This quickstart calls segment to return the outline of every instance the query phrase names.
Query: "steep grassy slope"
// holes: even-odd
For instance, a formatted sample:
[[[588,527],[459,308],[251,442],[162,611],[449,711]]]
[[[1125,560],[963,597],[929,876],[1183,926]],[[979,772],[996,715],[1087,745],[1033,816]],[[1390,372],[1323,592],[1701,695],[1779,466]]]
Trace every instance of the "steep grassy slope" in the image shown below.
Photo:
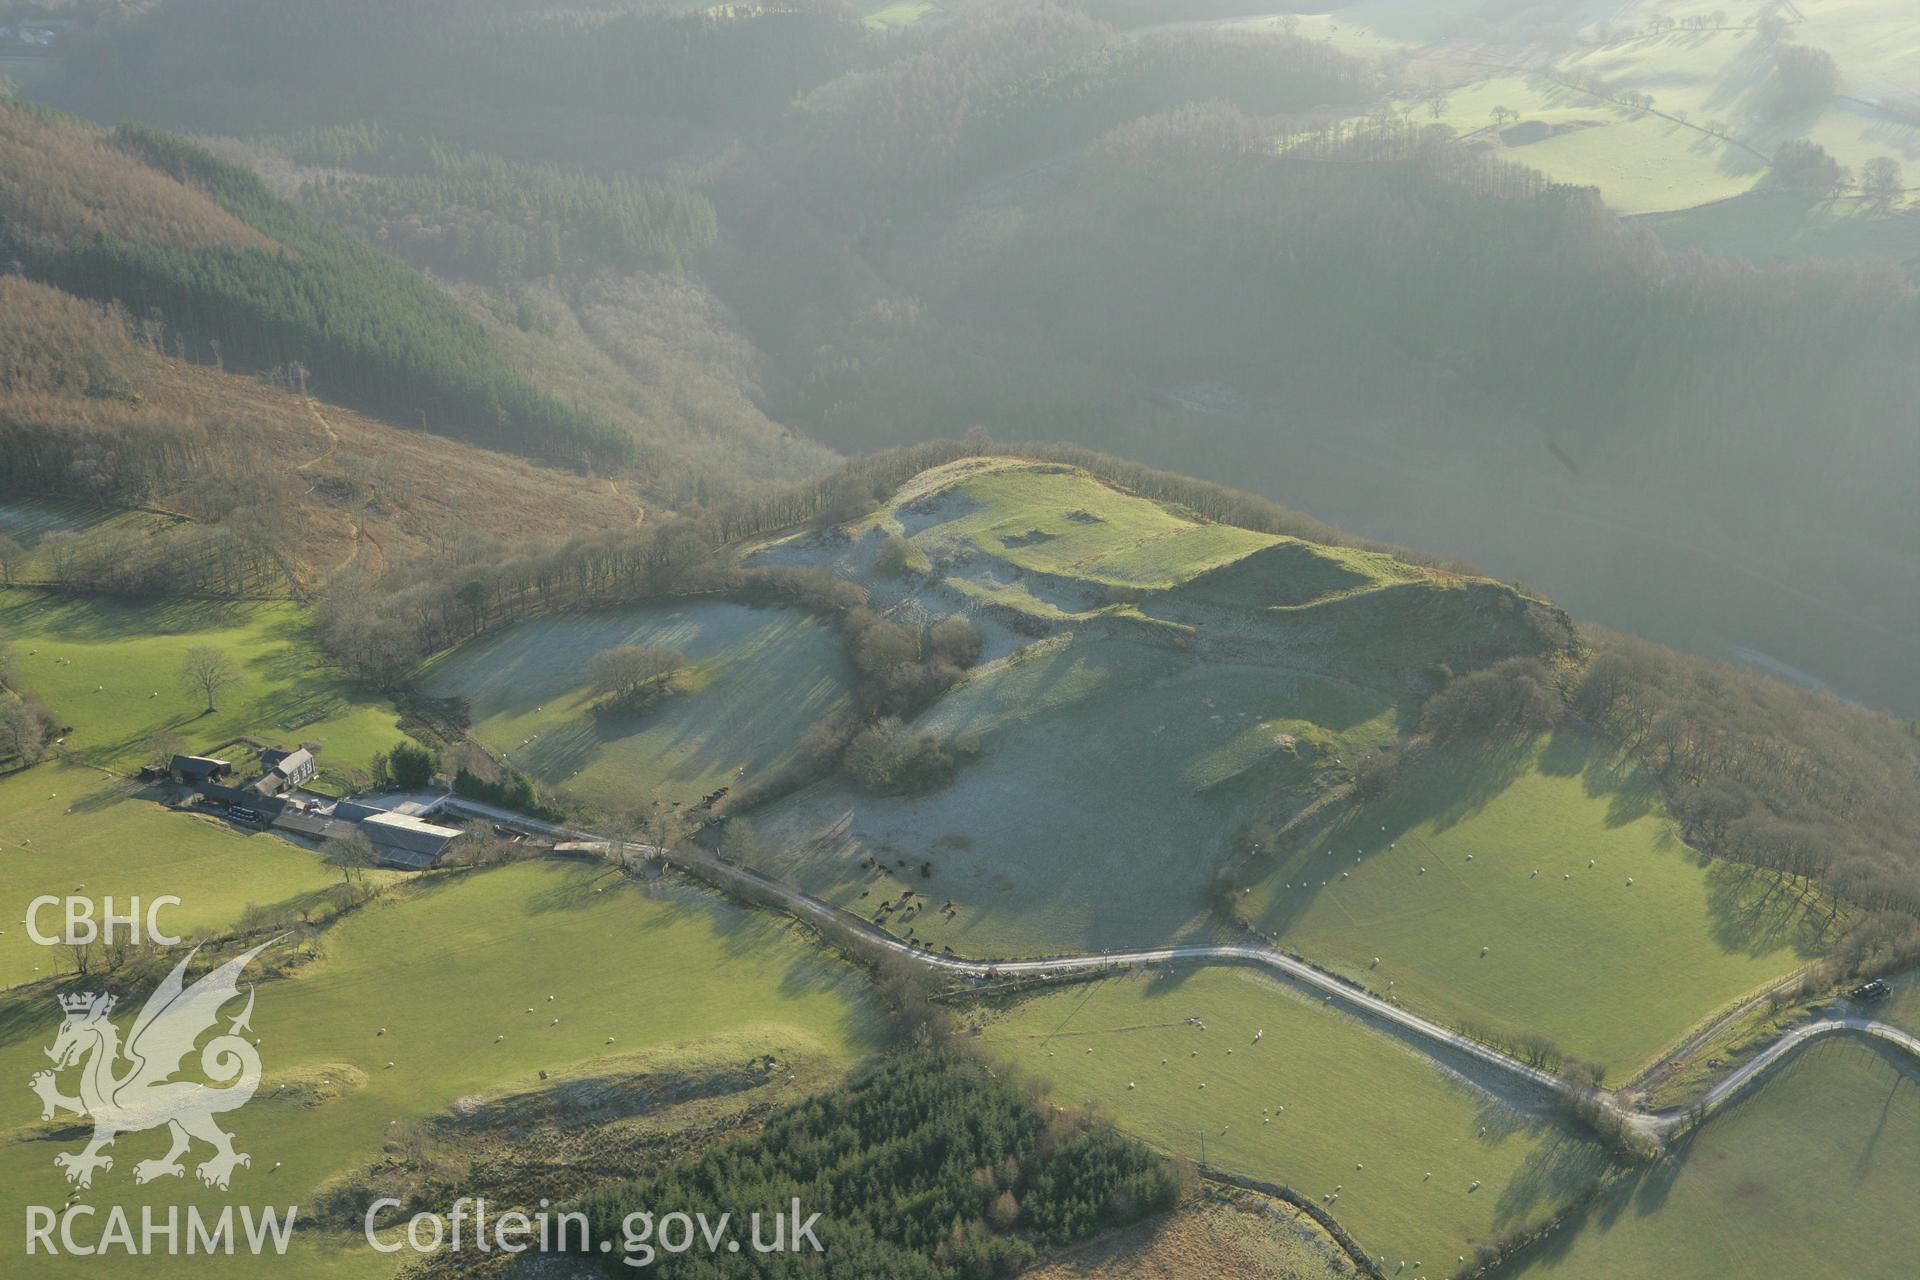
[[[1257,928],[1336,972],[1443,1018],[1547,1035],[1571,1053],[1608,1063],[1620,1079],[1631,1076],[1705,1014],[1789,973],[1825,949],[1824,911],[1768,876],[1725,864],[1707,864],[1681,842],[1650,781],[1618,773],[1603,749],[1573,731],[1511,752],[1436,759],[1418,766],[1387,799],[1363,807],[1268,863],[1246,903]]]
[[[853,977],[776,923],[677,889],[651,895],[578,865],[524,864],[400,889],[324,935],[321,957],[288,980],[260,984],[253,1020],[267,1074],[258,1098],[228,1122],[253,1165],[237,1172],[233,1194],[165,1179],[136,1188],[130,1165],[163,1147],[162,1134],[123,1135],[114,1171],[100,1174],[94,1191],[126,1204],[298,1203],[307,1222],[325,1212],[324,1184],[408,1157],[426,1120],[459,1135],[459,1115],[473,1122],[463,1142],[468,1159],[490,1149],[486,1125],[512,1115],[493,1099],[519,1093],[528,1126],[560,1100],[541,1098],[540,1071],[578,1085],[623,1078],[636,1087],[626,1106],[641,1115],[679,1100],[674,1083],[712,1079],[756,1102],[795,1100],[879,1045],[879,1034]],[[59,1203],[67,1190],[52,1155],[75,1145],[66,1126],[39,1125],[22,1109],[7,1120],[9,1141],[0,1146],[0,1186],[12,1202]],[[296,1237],[297,1268],[364,1276],[391,1275],[395,1260],[365,1248],[354,1219]],[[0,1034],[0,1064],[23,1080],[51,1037],[59,1012],[48,991],[11,998]],[[259,1274],[257,1259],[150,1259],[150,1274]],[[41,1275],[83,1274],[86,1259],[36,1260]],[[770,1053],[787,1068],[777,1075],[748,1072],[744,1064]]]
[[[951,786],[920,796],[871,797],[842,782],[821,783],[753,820],[772,838],[776,868],[815,892],[934,944],[977,955],[1136,945],[1209,934],[1207,884],[1248,821],[1292,813],[1348,776],[1352,761],[1395,737],[1403,702],[1437,662],[1467,670],[1511,653],[1548,651],[1566,635],[1554,611],[1501,586],[1418,567],[1372,553],[1249,532],[1120,490],[1077,468],[1005,458],[969,458],[920,474],[879,511],[835,533],[776,539],[753,554],[762,563],[826,566],[870,588],[874,606],[911,623],[963,612],[982,628],[987,660],[915,724],[971,759]],[[882,547],[903,536],[914,569],[893,577],[878,567]],[[904,913],[878,910],[906,889],[924,897]]]
[[[1172,1151],[1244,1174],[1314,1195],[1374,1255],[1408,1262],[1405,1276],[1452,1274],[1455,1258],[1484,1241],[1553,1215],[1606,1168],[1597,1150],[1527,1100],[1488,1093],[1469,1077],[1439,1071],[1418,1052],[1280,983],[1232,970],[1177,971],[1121,977],[1028,998],[989,1020],[983,1038],[991,1049],[1050,1085],[1056,1102],[1099,1107],[1126,1129]]]
[[[1309,793],[1343,756],[1392,737],[1390,701],[1376,692],[1256,663],[1198,665],[1179,651],[1135,639],[1086,637],[1048,641],[982,669],[917,723],[950,744],[973,734],[980,753],[949,787],[919,797],[867,797],[848,784],[822,783],[756,821],[764,833],[793,841],[777,856],[780,869],[824,897],[870,915],[905,889],[925,896],[921,909],[883,917],[898,931],[969,954],[992,956],[1152,943],[1210,933],[1205,887],[1230,835],[1276,790]],[[886,875],[861,868],[867,856],[891,865]],[[950,901],[956,912],[949,917],[933,908]]]
[[[1595,1205],[1499,1274],[1504,1277],[1620,1280],[1655,1275],[1683,1275],[1700,1280],[1790,1280],[1820,1274],[1883,1280],[1909,1275],[1920,1243],[1920,1226],[1908,1209],[1920,1170],[1920,1080],[1909,1057],[1863,1041],[1829,1038],[1802,1049],[1756,1090],[1679,1145],[1671,1158],[1606,1193]]]
[[[845,707],[848,665],[831,630],[801,614],[726,603],[695,603],[681,606],[538,618],[501,629],[438,660],[424,675],[424,688],[437,696],[466,698],[478,739],[543,784],[597,805],[639,808],[656,801],[691,805],[707,792],[784,764],[806,728]],[[596,652],[627,644],[664,646],[683,652],[691,662],[657,704],[641,711],[598,712],[587,669]]]

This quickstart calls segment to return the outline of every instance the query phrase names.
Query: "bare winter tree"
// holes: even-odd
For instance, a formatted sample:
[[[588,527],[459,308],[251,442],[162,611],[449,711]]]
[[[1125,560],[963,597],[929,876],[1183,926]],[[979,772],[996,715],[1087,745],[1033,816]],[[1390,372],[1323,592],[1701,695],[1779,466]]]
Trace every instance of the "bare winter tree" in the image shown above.
[[[0,584],[11,585],[16,575],[26,560],[27,554],[21,544],[11,537],[0,533]]]
[[[1901,201],[1905,194],[1903,173],[1899,162],[1890,156],[1878,156],[1866,162],[1861,171],[1861,190],[1868,204],[1877,213],[1890,213]]]
[[[227,653],[213,646],[199,645],[188,650],[178,671],[179,682],[190,695],[205,697],[207,714],[215,711],[218,694],[239,684],[242,678],[238,665]]]
[[[185,745],[180,735],[169,729],[161,728],[149,733],[146,743],[149,762],[158,766],[166,767],[174,756],[184,751]]]

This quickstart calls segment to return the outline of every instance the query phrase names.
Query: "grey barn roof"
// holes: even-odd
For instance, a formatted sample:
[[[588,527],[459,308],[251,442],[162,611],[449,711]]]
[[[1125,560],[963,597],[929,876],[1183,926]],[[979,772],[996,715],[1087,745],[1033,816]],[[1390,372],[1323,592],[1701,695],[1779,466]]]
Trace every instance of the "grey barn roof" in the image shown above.
[[[423,870],[432,866],[436,855],[429,853],[376,845],[376,860],[378,865],[387,868],[403,870]]]
[[[304,748],[300,748],[286,754],[272,764],[271,771],[285,778],[295,778],[302,769],[311,770],[314,766],[314,758],[311,752]]]
[[[362,833],[375,845],[422,854],[435,859],[461,833],[458,829],[435,825],[409,815],[389,813],[368,816],[360,824]]]
[[[341,839],[353,833],[353,824],[316,814],[289,809],[280,814],[272,823],[275,829],[321,839]]]

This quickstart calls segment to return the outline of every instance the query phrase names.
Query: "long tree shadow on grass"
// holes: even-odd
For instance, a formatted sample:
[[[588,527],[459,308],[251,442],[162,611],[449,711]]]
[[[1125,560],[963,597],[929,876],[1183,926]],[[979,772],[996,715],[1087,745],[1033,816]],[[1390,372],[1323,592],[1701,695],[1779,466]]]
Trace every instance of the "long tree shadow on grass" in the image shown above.
[[[1661,810],[1663,803],[1657,783],[1605,741],[1583,729],[1561,726],[1553,731],[1539,757],[1539,769],[1545,776],[1581,778],[1586,795],[1608,800],[1608,812],[1604,823],[1610,828],[1624,826]]]
[[[34,590],[0,602],[0,630],[50,643],[94,643],[238,629],[246,627],[262,604],[211,600],[166,600],[132,603]]]
[[[1551,1134],[1527,1156],[1513,1178],[1499,1192],[1493,1219],[1495,1226],[1505,1229],[1535,1223],[1590,1194],[1613,1164],[1594,1140],[1571,1131],[1565,1121],[1541,1120],[1523,1129],[1529,1135]]]
[[[1825,952],[1828,913],[1819,900],[1794,887],[1779,873],[1739,864],[1716,860],[1705,862],[1709,913],[1714,940],[1724,949],[1759,956],[1790,946],[1801,957],[1811,957]]]

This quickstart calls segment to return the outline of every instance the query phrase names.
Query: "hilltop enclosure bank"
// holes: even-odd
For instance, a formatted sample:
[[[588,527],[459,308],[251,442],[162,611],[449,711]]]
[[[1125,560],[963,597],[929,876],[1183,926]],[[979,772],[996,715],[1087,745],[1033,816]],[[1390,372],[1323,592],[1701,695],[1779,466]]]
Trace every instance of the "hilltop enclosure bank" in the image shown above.
[[[26,1206],[26,1256],[189,1256],[222,1254],[285,1255],[294,1226],[298,1207],[275,1208],[237,1207],[239,1230],[235,1230],[236,1206],[225,1206],[210,1218],[196,1206],[141,1207],[136,1221],[123,1206],[98,1207],[75,1203],[58,1210],[40,1205]]]

